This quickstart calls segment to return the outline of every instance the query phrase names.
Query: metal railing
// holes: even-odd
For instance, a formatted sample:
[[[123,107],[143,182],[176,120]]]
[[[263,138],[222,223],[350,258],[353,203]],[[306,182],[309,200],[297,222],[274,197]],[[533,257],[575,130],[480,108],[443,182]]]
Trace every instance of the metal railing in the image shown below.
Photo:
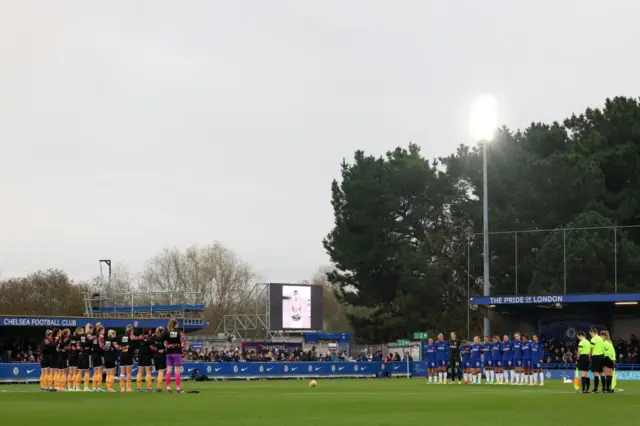
[[[158,306],[165,307],[170,306],[195,305],[202,304],[203,296],[201,292],[182,292],[160,291],[152,291],[148,292],[135,292],[111,294],[104,294],[88,292],[84,296],[85,308],[85,315],[90,317],[97,316],[107,317],[111,316],[116,317],[178,317],[182,318],[189,317],[200,319],[203,317],[204,313],[200,311],[186,311],[181,308],[170,310],[163,309],[159,310],[153,310],[153,307]],[[108,313],[102,312],[103,308],[114,308],[112,307],[127,308],[131,310],[120,310]],[[137,312],[136,307],[147,306],[152,308],[147,312]]]
[[[529,278],[541,266],[530,262],[541,249],[550,249],[548,236],[557,234],[558,245],[554,247],[563,254],[558,260],[562,267],[560,276],[563,294],[581,293],[578,280],[574,284],[567,269],[580,259],[572,259],[571,239],[579,233],[580,239],[590,235],[601,241],[609,244],[611,251],[607,256],[611,266],[611,271],[607,271],[607,281],[611,283],[611,287],[607,292],[615,293],[619,291],[619,260],[620,244],[623,239],[625,231],[640,229],[640,225],[623,226],[577,227],[523,230],[519,231],[499,231],[489,232],[489,248],[491,255],[490,265],[494,266],[499,258],[501,269],[501,273],[508,272],[513,284],[513,291],[505,293],[517,295],[523,293],[523,288],[528,287],[529,281],[522,282],[522,278]],[[476,233],[466,242],[467,272],[468,287],[475,287],[481,284],[482,278],[482,267],[483,233]],[[528,263],[523,267],[522,263],[526,255]],[[511,246],[510,250],[504,247]]]

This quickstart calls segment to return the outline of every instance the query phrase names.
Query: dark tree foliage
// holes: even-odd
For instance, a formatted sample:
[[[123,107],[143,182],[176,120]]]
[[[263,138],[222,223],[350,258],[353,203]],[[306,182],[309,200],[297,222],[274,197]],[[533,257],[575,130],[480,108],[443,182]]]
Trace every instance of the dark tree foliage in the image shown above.
[[[523,131],[498,130],[495,139],[488,147],[489,231],[505,231],[490,237],[492,294],[534,294],[592,292],[626,291],[640,291],[640,226],[640,186],[640,104],[638,99],[618,97],[606,101],[603,109],[588,109],[582,114],[551,124],[533,123]],[[482,147],[460,146],[454,154],[432,162],[422,157],[417,146],[411,144],[407,150],[398,148],[379,159],[358,151],[350,163],[343,162],[341,179],[332,183],[332,202],[336,224],[323,243],[335,266],[328,279],[337,286],[343,302],[357,309],[350,319],[358,337],[371,341],[381,341],[405,337],[413,331],[462,329],[466,323],[467,271],[472,295],[480,293],[482,286],[482,169]],[[542,231],[550,229],[567,229],[559,232]]]
[[[460,277],[454,267],[455,259],[451,254],[455,251],[452,242],[458,227],[451,222],[452,205],[461,196],[460,191],[438,167],[437,162],[430,163],[421,156],[418,146],[411,144],[407,150],[398,148],[382,158],[367,156],[361,151],[356,152],[353,164],[342,163],[342,183],[334,181],[332,187],[332,202],[335,213],[335,227],[323,242],[336,267],[329,275],[329,280],[339,286],[341,300],[352,306],[369,308],[364,312],[351,315],[351,321],[360,338],[367,340],[391,340],[405,335],[404,330],[432,329],[443,314],[458,309],[463,296],[458,285]],[[464,318],[464,314],[450,313],[451,317]],[[424,303],[435,299],[437,303]]]
[[[84,313],[83,287],[73,283],[65,272],[55,269],[43,271],[38,271],[21,278],[16,278],[0,281],[0,312],[6,315],[43,315],[66,316],[80,316]]]

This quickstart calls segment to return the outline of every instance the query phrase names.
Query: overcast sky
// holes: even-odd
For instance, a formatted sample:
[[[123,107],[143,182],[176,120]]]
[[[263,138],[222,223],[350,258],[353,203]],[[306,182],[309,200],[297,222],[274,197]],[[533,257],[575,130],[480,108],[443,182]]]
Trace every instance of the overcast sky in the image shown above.
[[[640,38],[640,1],[392,0],[178,0],[76,0],[0,0],[0,270],[4,278],[54,266],[66,270],[73,278],[86,279],[98,273],[98,258],[108,258],[125,264],[135,273],[163,247],[220,242],[248,261],[265,280],[286,282],[309,279],[317,267],[329,261],[320,241],[331,229],[330,182],[338,175],[340,161],[358,149],[377,154],[412,141],[420,144],[428,157],[447,155],[460,143],[470,143],[467,124],[470,101],[481,93],[493,93],[500,103],[501,122],[515,129],[533,121],[551,121],[602,103],[607,96],[640,94],[640,58],[635,45]]]

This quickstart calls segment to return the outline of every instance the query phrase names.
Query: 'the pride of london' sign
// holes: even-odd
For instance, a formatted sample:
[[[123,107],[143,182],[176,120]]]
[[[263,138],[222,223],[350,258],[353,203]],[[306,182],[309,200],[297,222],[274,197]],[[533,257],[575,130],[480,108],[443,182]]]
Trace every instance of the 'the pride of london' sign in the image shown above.
[[[490,297],[490,304],[535,304],[558,303],[563,303],[563,296],[555,295],[550,296],[510,296]]]
[[[521,296],[517,295],[507,296],[490,296],[470,297],[470,305],[514,305],[537,304],[549,304],[588,303],[617,303],[640,302],[640,293],[609,293],[605,294],[566,294],[544,295],[527,295]]]

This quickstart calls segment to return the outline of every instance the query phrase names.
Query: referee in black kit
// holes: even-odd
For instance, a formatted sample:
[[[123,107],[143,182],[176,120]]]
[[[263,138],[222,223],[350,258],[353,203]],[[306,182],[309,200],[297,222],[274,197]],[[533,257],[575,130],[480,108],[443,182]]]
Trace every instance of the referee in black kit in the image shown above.
[[[460,352],[460,346],[461,344],[459,339],[457,339],[455,332],[451,332],[450,335],[451,338],[449,342],[449,364],[451,371],[451,383],[455,383],[456,377],[461,385],[462,383],[462,374]]]

